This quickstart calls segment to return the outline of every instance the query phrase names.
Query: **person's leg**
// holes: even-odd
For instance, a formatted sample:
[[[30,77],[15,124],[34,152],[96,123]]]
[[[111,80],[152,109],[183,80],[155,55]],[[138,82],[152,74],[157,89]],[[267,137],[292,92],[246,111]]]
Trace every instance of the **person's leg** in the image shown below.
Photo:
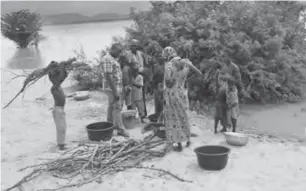
[[[147,116],[147,112],[146,103],[145,88],[144,85],[142,88],[143,92],[142,90],[143,95],[143,99],[144,111],[145,116]]]
[[[113,122],[113,114],[112,109],[113,111],[112,107],[113,107],[112,105],[114,101],[114,97],[112,93],[111,92],[107,92],[106,95],[108,96],[108,100],[107,115],[107,121],[109,122]]]
[[[122,100],[120,97],[120,100],[116,101],[114,100],[113,104],[112,105],[112,109],[113,123],[119,131],[118,133],[122,135],[123,136],[124,136],[128,137],[129,135],[125,127],[124,126],[122,119],[121,113],[122,109],[122,103],[121,105]]]
[[[221,116],[219,116],[223,114],[219,112],[221,112],[221,109],[217,103],[215,107],[214,120],[214,132],[215,134],[219,133],[217,131],[220,119]],[[222,121],[221,122],[222,124]]]
[[[140,100],[141,101],[136,101],[135,103],[141,120],[141,122],[145,122],[143,120],[145,117],[144,105],[142,101]]]
[[[214,133],[217,134],[217,130],[219,122],[219,120],[216,116],[214,119]]]
[[[156,92],[154,92],[154,107],[156,115],[158,112],[159,107],[158,109],[159,106],[159,104],[158,100],[159,102],[158,97],[158,93]]]
[[[235,132],[236,132],[237,120],[238,119],[232,118],[232,129],[233,127],[232,131]]]
[[[65,148],[66,131],[67,127],[66,122],[66,115],[64,111],[64,108],[62,107],[55,106],[53,109],[53,116],[56,128],[57,138],[57,144],[60,150],[64,150]]]

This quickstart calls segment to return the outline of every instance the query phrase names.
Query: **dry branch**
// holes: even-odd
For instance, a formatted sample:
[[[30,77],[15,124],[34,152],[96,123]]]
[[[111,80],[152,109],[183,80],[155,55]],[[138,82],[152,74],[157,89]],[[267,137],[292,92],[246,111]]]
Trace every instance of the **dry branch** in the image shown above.
[[[56,66],[50,64],[46,67],[45,68],[37,69],[32,72],[28,74],[24,73],[23,75],[13,74],[15,75],[12,79],[12,80],[16,79],[20,77],[26,77],[26,79],[24,80],[22,88],[19,91],[3,108],[4,109],[8,107],[20,94],[25,92],[25,90],[34,84],[43,77],[45,76],[51,71],[60,66],[58,65],[64,64],[65,66],[65,68],[68,72],[75,69],[75,68],[83,66],[85,66],[88,64],[78,62],[74,62],[77,60],[74,58],[63,62],[61,62],[55,67]]]
[[[141,141],[131,139],[121,142],[113,140],[109,142],[102,142],[98,144],[89,144],[91,143],[81,144],[77,147],[67,151],[57,159],[40,164],[26,167],[20,170],[24,170],[30,168],[34,170],[28,175],[13,186],[5,190],[6,191],[12,190],[14,188],[19,187],[30,180],[26,177],[31,177],[35,178],[41,174],[48,172],[57,178],[70,180],[70,184],[59,186],[61,187],[50,189],[44,189],[45,191],[58,190],[71,187],[78,187],[101,179],[103,175],[114,173],[128,169],[134,168],[141,169],[147,169],[161,172],[183,182],[192,182],[179,177],[168,171],[161,169],[139,165],[144,160],[155,157],[163,157],[165,154],[162,149],[159,151],[158,146],[165,144],[165,140],[153,140],[154,136]],[[33,177],[33,173],[39,174]]]

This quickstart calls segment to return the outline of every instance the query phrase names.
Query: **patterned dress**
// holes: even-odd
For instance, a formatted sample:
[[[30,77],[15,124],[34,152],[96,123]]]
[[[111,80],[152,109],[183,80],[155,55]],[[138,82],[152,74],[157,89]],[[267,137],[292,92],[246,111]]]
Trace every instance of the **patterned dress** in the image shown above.
[[[178,143],[188,141],[190,140],[190,126],[187,114],[188,104],[188,98],[186,89],[184,87],[185,82],[189,69],[188,65],[184,62],[178,57],[175,57],[165,64],[165,70],[164,85],[167,80],[175,80],[174,84],[170,89],[165,86],[164,95],[164,119],[166,131],[167,143]],[[177,62],[185,63],[184,64],[183,68],[176,67]]]
[[[228,88],[226,98],[227,104],[229,108],[227,116],[228,116],[228,119],[229,125],[233,125],[231,123],[231,119],[238,119],[239,113],[239,104],[238,91],[236,87],[235,85],[232,90],[229,90]],[[231,107],[231,106],[235,104],[235,106]]]

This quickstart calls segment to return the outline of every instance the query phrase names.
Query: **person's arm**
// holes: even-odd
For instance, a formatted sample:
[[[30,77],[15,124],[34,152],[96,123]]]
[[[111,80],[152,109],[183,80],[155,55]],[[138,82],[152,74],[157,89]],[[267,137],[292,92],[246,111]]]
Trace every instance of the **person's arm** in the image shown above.
[[[233,75],[235,79],[235,83],[237,87],[238,91],[239,92],[243,91],[244,88],[243,87],[242,79],[239,67],[237,66],[236,65],[233,71]]]
[[[190,70],[194,72],[198,77],[203,75],[201,71],[193,65],[191,61],[187,59],[183,59],[184,63],[185,61],[187,65],[190,69]]]
[[[118,96],[118,93],[114,83],[112,79],[112,66],[111,59],[110,61],[107,57],[107,59],[103,59],[102,64],[102,68],[104,75],[105,78],[114,94],[117,96]]]

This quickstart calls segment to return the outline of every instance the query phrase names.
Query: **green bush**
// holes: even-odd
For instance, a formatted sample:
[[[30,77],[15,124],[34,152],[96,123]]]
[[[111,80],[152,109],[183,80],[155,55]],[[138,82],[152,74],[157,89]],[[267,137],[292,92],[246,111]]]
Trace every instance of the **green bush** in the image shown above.
[[[126,29],[127,37],[120,40],[125,46],[129,44],[130,39],[138,39],[144,52],[148,55],[149,65],[162,61],[161,56],[162,49],[167,46],[171,46],[177,50],[180,56],[189,59],[205,73],[204,78],[189,80],[190,91],[195,91],[193,86],[197,86],[201,95],[196,97],[214,98],[216,89],[214,79],[218,65],[222,64],[226,55],[240,68],[245,89],[254,101],[262,101],[267,102],[279,100],[290,101],[302,98],[306,82],[305,76],[306,72],[305,43],[305,18],[300,19],[305,6],[299,2],[234,2],[229,1],[221,2],[217,1],[175,2],[168,3],[167,2],[151,2],[152,8],[148,11],[136,12],[132,10],[131,15],[136,25]]]

